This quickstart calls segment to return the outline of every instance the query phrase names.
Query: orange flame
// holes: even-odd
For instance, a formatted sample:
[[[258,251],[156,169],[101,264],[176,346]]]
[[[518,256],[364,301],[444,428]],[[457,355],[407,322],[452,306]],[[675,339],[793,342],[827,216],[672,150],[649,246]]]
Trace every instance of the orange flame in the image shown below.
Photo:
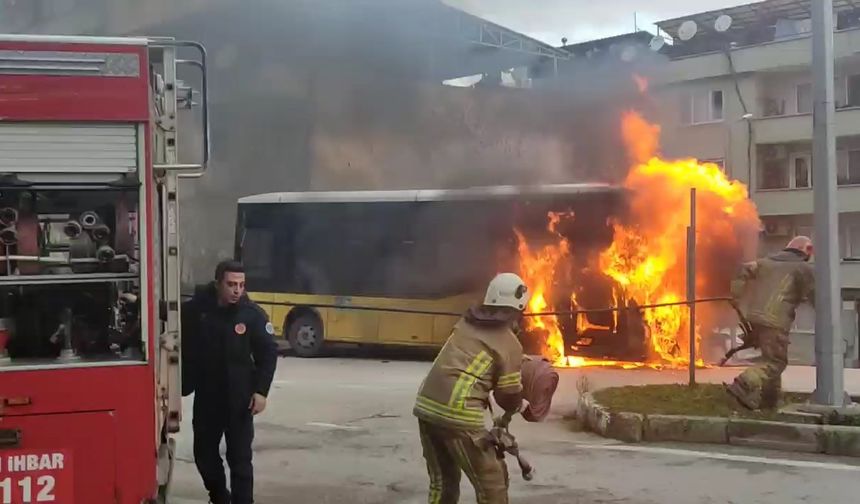
[[[638,74],[634,73],[632,76],[635,83],[640,93],[643,94],[647,93],[649,85],[648,80],[644,77]]]
[[[624,183],[632,197],[629,203],[630,214],[625,220],[612,222],[614,236],[612,244],[598,256],[596,267],[616,283],[612,297],[616,307],[628,299],[640,306],[678,302],[686,299],[686,237],[690,213],[689,189],[697,188],[697,254],[704,258],[723,258],[722,263],[742,260],[742,229],[758,229],[758,216],[743,184],[728,179],[718,166],[689,159],[669,161],[657,157],[660,127],[649,123],[637,113],[629,112],[623,116],[622,133],[633,165]],[[689,310],[685,305],[642,309],[642,318],[647,328],[646,345],[648,352],[645,362],[627,362],[612,360],[595,360],[567,354],[558,318],[551,316],[527,318],[527,330],[544,334],[547,356],[558,366],[678,367],[689,364]],[[555,241],[534,251],[518,230],[520,272],[534,294],[529,307],[532,312],[568,308],[552,306],[554,277],[563,273],[564,263],[569,263],[572,256],[571,244],[556,230],[562,215],[550,213],[548,229]],[[714,290],[728,289],[728,279],[711,272],[708,262],[700,259],[696,286],[706,286]],[[607,327],[590,323],[583,315],[576,316],[577,333],[592,329],[609,332]],[[618,312],[613,317],[614,327],[618,327]],[[703,365],[701,358],[697,355],[696,364]],[[574,293],[570,299],[575,306],[576,297]],[[696,339],[701,339],[697,326]]]
[[[551,311],[546,296],[551,290],[551,284],[564,260],[569,259],[570,251],[569,242],[558,233],[557,227],[563,218],[573,218],[573,213],[558,213],[552,212],[548,214],[549,223],[547,229],[557,241],[542,247],[535,252],[531,250],[524,236],[519,230],[515,230],[518,243],[518,250],[520,261],[520,274],[533,293],[529,303],[528,311],[535,313]],[[565,357],[564,341],[557,317],[553,316],[540,316],[527,318],[528,329],[533,333],[542,334],[544,338],[545,356],[553,362],[560,363]]]

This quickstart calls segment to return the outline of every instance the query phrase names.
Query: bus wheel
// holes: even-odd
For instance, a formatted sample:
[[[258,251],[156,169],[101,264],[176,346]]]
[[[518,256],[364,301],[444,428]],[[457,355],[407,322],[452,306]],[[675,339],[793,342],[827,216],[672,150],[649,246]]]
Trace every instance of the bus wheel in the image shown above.
[[[316,315],[310,314],[304,314],[299,317],[290,324],[287,330],[287,336],[290,346],[297,355],[304,358],[318,356],[322,351],[324,344],[324,337],[322,325],[320,320]]]

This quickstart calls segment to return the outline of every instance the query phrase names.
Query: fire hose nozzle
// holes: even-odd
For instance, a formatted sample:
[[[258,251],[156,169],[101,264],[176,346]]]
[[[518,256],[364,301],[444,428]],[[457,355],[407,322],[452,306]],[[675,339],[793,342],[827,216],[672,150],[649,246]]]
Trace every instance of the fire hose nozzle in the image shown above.
[[[10,226],[14,224],[18,221],[18,213],[17,209],[10,207],[6,207],[1,209],[0,210],[0,223],[1,223],[7,226]]]
[[[63,231],[66,236],[72,239],[78,238],[83,231],[83,227],[78,221],[74,220],[69,220],[63,227]]]
[[[15,227],[10,226],[0,230],[0,240],[3,244],[8,246],[17,244],[18,239],[17,236],[17,231]]]

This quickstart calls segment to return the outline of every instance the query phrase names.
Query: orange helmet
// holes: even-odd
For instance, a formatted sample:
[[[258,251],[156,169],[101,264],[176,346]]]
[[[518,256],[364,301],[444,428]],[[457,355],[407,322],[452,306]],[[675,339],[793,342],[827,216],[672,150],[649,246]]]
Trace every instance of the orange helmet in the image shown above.
[[[785,249],[791,249],[800,251],[810,257],[813,255],[813,245],[812,241],[809,237],[805,236],[796,236],[790,240]]]

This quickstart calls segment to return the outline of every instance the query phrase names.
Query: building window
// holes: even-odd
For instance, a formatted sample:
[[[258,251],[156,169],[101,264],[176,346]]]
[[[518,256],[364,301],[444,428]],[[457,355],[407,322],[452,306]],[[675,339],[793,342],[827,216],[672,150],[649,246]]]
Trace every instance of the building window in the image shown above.
[[[847,107],[860,107],[860,74],[856,74],[847,76]]]
[[[812,87],[811,83],[804,83],[796,86],[796,110],[798,114],[807,114],[812,113],[813,107]]]
[[[719,121],[723,120],[724,114],[724,107],[723,92],[720,90],[701,90],[684,94],[681,99],[681,120],[683,124],[699,124]]]
[[[844,253],[844,257],[855,259],[860,258],[860,224],[855,223],[847,226],[845,229],[844,244],[843,249]]]
[[[789,163],[790,165],[790,179],[789,184],[791,188],[807,188],[812,187],[811,172],[811,155],[808,153],[796,153],[791,155]]]
[[[762,154],[762,161],[760,165],[758,189],[763,190],[786,189],[807,189],[812,187],[812,161],[810,152],[787,152],[786,146],[769,146]]]
[[[771,159],[763,161],[761,173],[759,188],[764,190],[775,189],[785,189],[789,188],[789,176],[785,159]]]
[[[860,185],[860,150],[851,150],[849,151],[841,151],[837,152],[837,181],[839,185]]]

